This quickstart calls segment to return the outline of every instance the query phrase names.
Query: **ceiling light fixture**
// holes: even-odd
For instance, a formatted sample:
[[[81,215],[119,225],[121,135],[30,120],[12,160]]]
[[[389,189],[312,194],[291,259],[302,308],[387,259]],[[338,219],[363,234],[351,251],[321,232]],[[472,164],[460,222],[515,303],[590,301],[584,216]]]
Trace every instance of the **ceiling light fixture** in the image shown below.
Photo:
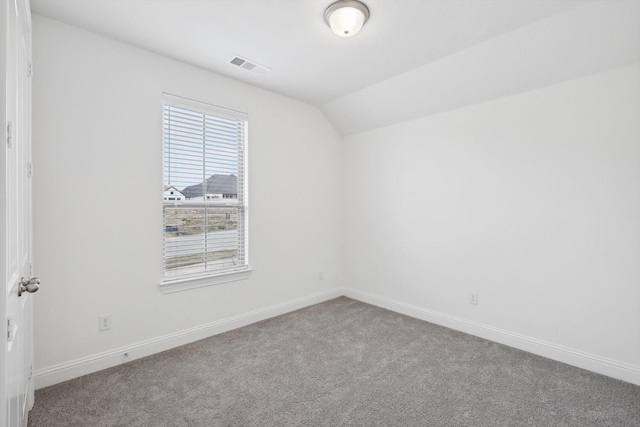
[[[328,7],[325,12],[324,17],[326,22],[331,28],[336,35],[343,37],[351,37],[358,33],[362,27],[367,21],[369,17],[369,10],[365,4],[355,0],[339,0]]]

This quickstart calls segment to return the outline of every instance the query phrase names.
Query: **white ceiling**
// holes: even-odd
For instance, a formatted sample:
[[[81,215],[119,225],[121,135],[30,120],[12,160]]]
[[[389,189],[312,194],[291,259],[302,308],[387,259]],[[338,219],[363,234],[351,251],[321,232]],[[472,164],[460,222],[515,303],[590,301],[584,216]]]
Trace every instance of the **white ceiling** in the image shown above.
[[[30,0],[33,12],[46,16],[264,88],[320,107],[342,134],[351,133],[377,126],[369,122],[354,126],[340,122],[340,118],[363,102],[370,103],[385,95],[387,90],[398,90],[396,100],[411,94],[416,82],[423,82],[441,97],[451,88],[457,98],[438,100],[440,107],[421,108],[427,114],[485,100],[571,78],[565,70],[553,71],[553,67],[544,66],[544,79],[540,80],[536,67],[517,67],[506,83],[508,90],[502,89],[500,80],[491,82],[492,88],[465,101],[465,95],[455,89],[462,83],[449,77],[451,71],[460,79],[467,78],[459,70],[466,65],[458,60],[471,52],[486,52],[486,64],[509,64],[511,53],[518,48],[507,42],[512,34],[516,43],[526,43],[519,57],[525,57],[533,49],[530,61],[547,58],[539,52],[556,45],[555,37],[588,34],[601,11],[616,3],[618,12],[604,18],[601,29],[620,33],[612,19],[626,18],[623,37],[635,36],[640,44],[640,1],[587,2],[582,0],[445,0],[364,0],[371,12],[370,19],[358,35],[346,39],[335,36],[323,21],[323,12],[332,0]],[[640,60],[640,46],[627,42],[624,52],[611,55],[609,45],[601,46],[591,36],[585,43],[601,50],[584,54],[590,56],[609,55],[602,60],[613,66]],[[235,54],[271,68],[268,74],[259,76],[228,64]],[[473,55],[471,66],[483,67],[483,60]],[[554,53],[562,56],[572,45]],[[358,122],[358,111],[350,118]],[[592,8],[597,9],[586,14],[582,11]],[[488,86],[481,80],[472,83]],[[360,117],[370,113],[362,109]],[[507,46],[501,56],[500,48]]]

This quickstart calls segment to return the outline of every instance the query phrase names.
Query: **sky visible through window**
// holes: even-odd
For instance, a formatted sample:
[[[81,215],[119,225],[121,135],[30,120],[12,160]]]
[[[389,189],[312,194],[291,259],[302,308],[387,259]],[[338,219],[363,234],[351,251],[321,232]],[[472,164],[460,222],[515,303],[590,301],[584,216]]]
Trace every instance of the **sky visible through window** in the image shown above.
[[[164,156],[164,178],[165,186],[173,186],[181,192],[188,187],[201,184],[214,175],[230,176],[238,176],[238,143],[240,130],[236,119],[229,119],[191,110],[185,108],[165,105]]]

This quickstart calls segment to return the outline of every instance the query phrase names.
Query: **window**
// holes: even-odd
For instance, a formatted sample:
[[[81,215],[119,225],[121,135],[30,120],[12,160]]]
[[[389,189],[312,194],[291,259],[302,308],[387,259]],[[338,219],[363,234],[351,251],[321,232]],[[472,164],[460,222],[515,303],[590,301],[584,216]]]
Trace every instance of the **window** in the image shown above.
[[[246,161],[247,141],[247,115],[213,106],[165,94],[163,104],[164,189],[171,188],[183,197],[163,201],[164,237],[163,282],[207,277],[248,270],[248,221]],[[230,198],[210,197],[217,194],[232,194]]]

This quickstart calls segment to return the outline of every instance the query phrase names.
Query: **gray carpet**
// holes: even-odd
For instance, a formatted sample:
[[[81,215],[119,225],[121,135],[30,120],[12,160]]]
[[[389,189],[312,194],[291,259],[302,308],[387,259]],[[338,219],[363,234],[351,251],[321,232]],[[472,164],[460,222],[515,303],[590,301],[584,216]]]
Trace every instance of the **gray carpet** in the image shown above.
[[[36,391],[36,405],[30,415],[29,426],[352,426],[640,426],[640,387],[583,370],[346,298],[342,297],[191,344]]]

